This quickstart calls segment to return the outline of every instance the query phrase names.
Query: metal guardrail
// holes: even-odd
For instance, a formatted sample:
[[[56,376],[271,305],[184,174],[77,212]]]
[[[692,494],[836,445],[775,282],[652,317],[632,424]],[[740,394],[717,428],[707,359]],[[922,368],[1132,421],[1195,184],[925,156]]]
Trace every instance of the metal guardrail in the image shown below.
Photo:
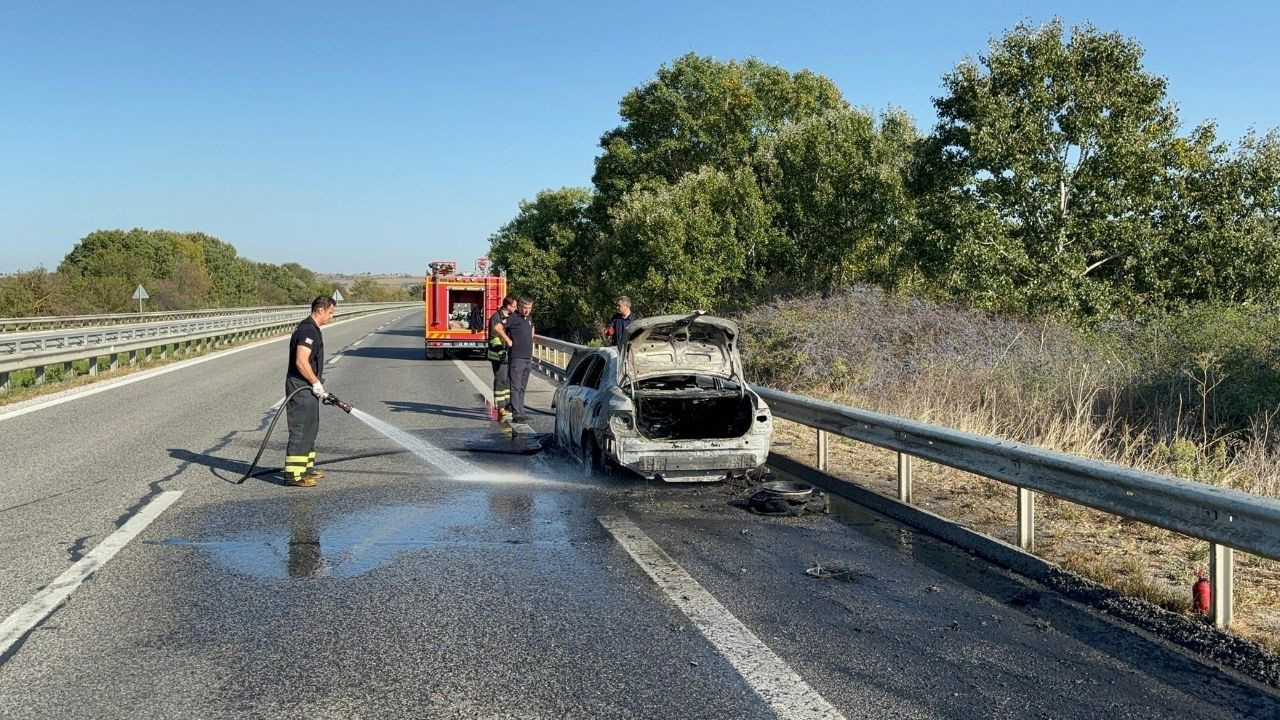
[[[0,394],[9,392],[12,382],[12,373],[27,370],[35,370],[35,384],[44,384],[48,368],[61,368],[67,364],[88,360],[88,375],[98,374],[100,358],[107,359],[110,370],[119,367],[123,355],[129,365],[145,362],[157,353],[162,359],[170,353],[184,354],[195,348],[206,349],[234,341],[264,337],[292,329],[308,310],[309,306],[281,310],[274,308],[256,315],[236,315],[220,318],[197,318],[167,323],[155,323],[126,327],[90,328],[61,333],[34,333],[0,336]],[[348,317],[402,307],[417,307],[419,302],[392,303],[345,303],[338,306],[335,317]]]
[[[157,311],[142,313],[121,313],[86,315],[13,318],[0,318],[0,338],[6,333],[84,327],[97,327],[205,317],[222,317],[241,314],[258,314],[275,310],[288,310],[295,311],[310,307],[306,305],[284,305],[274,306],[221,308],[180,311]]]
[[[829,434],[838,435],[898,452],[898,501],[912,503],[912,458],[919,458],[997,480],[1017,488],[1019,545],[1026,551],[1035,550],[1034,497],[1041,493],[1208,541],[1213,599],[1210,610],[1214,623],[1223,628],[1231,623],[1234,576],[1233,548],[1272,559],[1280,559],[1280,501],[1119,465],[854,408],[758,386],[752,387],[769,405],[773,415],[817,430],[816,469],[826,471]],[[536,341],[535,358],[545,374],[562,381],[573,354],[588,347],[540,337]]]

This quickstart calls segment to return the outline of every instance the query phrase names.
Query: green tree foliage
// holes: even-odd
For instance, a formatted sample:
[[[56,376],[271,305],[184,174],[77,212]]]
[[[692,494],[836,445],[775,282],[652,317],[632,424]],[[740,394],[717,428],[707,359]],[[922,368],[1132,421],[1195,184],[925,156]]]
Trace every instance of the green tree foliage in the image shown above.
[[[65,276],[39,268],[35,270],[0,277],[0,316],[11,317],[29,317],[74,314],[79,308],[73,296],[70,284]]]
[[[611,209],[627,193],[656,181],[671,183],[706,166],[727,171],[749,163],[760,139],[788,123],[801,120],[827,110],[848,107],[837,87],[829,79],[806,70],[795,73],[754,59],[724,62],[690,53],[659,69],[655,79],[627,93],[620,102],[620,114],[624,123],[601,137],[602,155],[597,158],[593,182],[598,195],[597,208]]]
[[[1164,80],[1143,68],[1143,50],[1135,40],[1088,25],[1066,28],[1059,19],[1040,26],[1020,25],[991,40],[987,54],[963,61],[944,76],[937,128],[924,138],[902,112],[872,113],[851,109],[832,82],[808,70],[795,73],[754,60],[723,62],[693,54],[682,56],[621,99],[622,124],[602,136],[591,191],[567,211],[544,192],[492,238],[495,259],[540,302],[544,327],[589,328],[608,315],[612,295],[630,293],[645,314],[693,308],[724,309],[774,294],[833,291],[861,282],[1037,316],[1057,316],[1083,324],[1207,303],[1241,303],[1275,299],[1280,278],[1280,136],[1251,134],[1234,147],[1219,141],[1212,123],[1183,134]]]
[[[593,198],[591,191],[583,187],[541,191],[534,200],[521,202],[519,214],[490,237],[492,262],[511,278],[511,293],[529,296],[535,302],[540,321],[544,327],[564,330],[591,323],[591,305],[600,300],[596,295],[601,283],[592,281],[592,271],[596,262],[595,231],[586,214]]]
[[[1215,295],[1208,284],[1233,297],[1241,293],[1231,264],[1214,278],[1187,288],[1184,280],[1226,256],[1256,259],[1262,248],[1252,248],[1241,233],[1231,230],[1227,216],[1238,215],[1240,185],[1219,185],[1232,171],[1209,125],[1181,138],[1175,109],[1166,96],[1166,81],[1143,70],[1141,47],[1136,41],[1086,25],[1066,31],[1059,20],[1037,27],[1022,24],[992,42],[988,54],[962,63],[943,78],[947,94],[935,101],[941,121],[927,148],[920,188],[922,214],[934,222],[933,232],[922,233],[919,257],[927,274],[949,290],[979,305],[1078,318],[1108,317]]]
[[[1169,197],[1163,217],[1172,240],[1164,254],[1153,263],[1159,294],[1165,296],[1165,305],[1254,302],[1274,297],[1280,279],[1280,136],[1274,131],[1265,135],[1248,134],[1231,153],[1223,144],[1214,144],[1208,153],[1210,161],[1174,178],[1174,191]]]
[[[849,286],[854,280],[893,285],[908,264],[902,257],[915,229],[914,204],[906,182],[918,139],[912,120],[902,112],[885,113],[879,124],[866,112],[837,108],[786,126],[765,140],[756,165],[765,196],[776,206],[775,222],[785,239],[768,248],[768,256],[761,261],[765,273],[779,273],[806,289],[832,290]]]
[[[303,304],[333,288],[320,283],[313,272],[295,263],[280,265],[253,262],[239,256],[233,246],[206,234],[135,229],[94,231],[76,243],[53,274],[42,269],[0,277],[0,315],[17,316],[56,315],[128,311],[137,309],[131,297],[136,286],[142,284],[150,294],[149,308],[170,310],[274,304]],[[407,294],[402,288],[389,288],[396,300]]]
[[[777,242],[769,211],[751,172],[745,168],[727,172],[707,166],[653,192],[628,193],[612,215],[612,232],[602,241],[602,278],[605,285],[644,301],[645,305],[668,313],[720,307],[748,283],[749,258]]]

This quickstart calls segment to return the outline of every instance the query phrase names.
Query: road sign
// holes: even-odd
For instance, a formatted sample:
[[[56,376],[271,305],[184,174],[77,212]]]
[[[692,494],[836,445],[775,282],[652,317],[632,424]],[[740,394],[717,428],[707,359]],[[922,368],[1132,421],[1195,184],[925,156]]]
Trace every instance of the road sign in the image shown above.
[[[331,296],[334,301],[339,302],[344,301],[344,298],[339,289],[335,289]]]
[[[138,311],[141,315],[143,307],[143,300],[149,299],[149,295],[143,286],[139,284],[133,293],[132,298],[138,301],[139,310]]]

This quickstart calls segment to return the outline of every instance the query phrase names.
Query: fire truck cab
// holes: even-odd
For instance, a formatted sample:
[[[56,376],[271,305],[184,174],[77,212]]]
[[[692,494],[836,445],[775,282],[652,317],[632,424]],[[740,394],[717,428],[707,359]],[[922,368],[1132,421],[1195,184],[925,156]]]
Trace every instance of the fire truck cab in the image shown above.
[[[506,277],[489,274],[490,264],[487,258],[477,259],[475,272],[458,273],[456,261],[437,261],[430,263],[424,282],[425,355],[427,359],[443,359],[449,350],[467,350],[483,353],[487,339],[487,319],[499,309],[507,288]]]

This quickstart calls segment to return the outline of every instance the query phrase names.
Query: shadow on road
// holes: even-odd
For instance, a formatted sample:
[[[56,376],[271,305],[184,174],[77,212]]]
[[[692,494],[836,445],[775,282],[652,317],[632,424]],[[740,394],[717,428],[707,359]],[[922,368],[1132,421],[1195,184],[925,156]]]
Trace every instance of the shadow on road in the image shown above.
[[[417,328],[383,329],[375,332],[378,335],[395,335],[416,337],[421,338],[425,337],[423,328],[419,327]]]
[[[410,412],[436,415],[440,416],[474,420],[491,421],[485,408],[477,408],[471,409],[437,404],[395,400],[385,400],[384,403],[394,412]]]
[[[346,356],[377,359],[400,360],[420,360],[424,358],[425,348],[417,346],[405,347],[362,346],[341,353]]]

